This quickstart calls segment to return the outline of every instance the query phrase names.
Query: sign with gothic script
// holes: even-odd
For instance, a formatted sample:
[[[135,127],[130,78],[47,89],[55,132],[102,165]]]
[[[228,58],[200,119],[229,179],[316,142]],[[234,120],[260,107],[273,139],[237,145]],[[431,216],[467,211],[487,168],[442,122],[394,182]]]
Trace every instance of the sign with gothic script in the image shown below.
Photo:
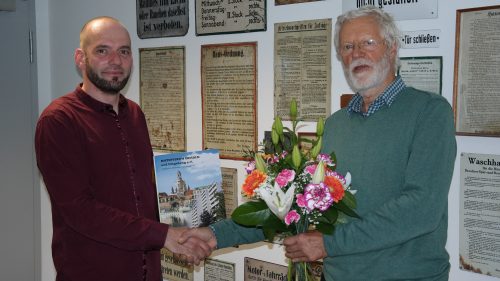
[[[143,39],[147,38],[164,37],[183,36],[187,33],[189,26],[189,17],[188,0],[136,0],[136,9],[137,33],[139,38]]]
[[[395,20],[406,20],[423,19],[438,18],[438,0],[355,0],[342,0],[342,11],[344,12],[362,7],[368,5],[373,5],[391,14]]]
[[[280,265],[251,258],[245,256],[244,273],[244,281],[252,281],[257,280],[264,281],[287,280],[288,272],[288,267],[284,265]]]

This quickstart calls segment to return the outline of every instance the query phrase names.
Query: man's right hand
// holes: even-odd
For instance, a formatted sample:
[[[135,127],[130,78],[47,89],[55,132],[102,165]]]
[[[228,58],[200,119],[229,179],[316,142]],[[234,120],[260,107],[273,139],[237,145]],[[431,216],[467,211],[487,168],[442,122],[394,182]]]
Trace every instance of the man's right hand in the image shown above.
[[[187,236],[183,236],[185,232],[189,232],[193,230],[186,227],[174,227],[170,226],[168,230],[167,236],[165,242],[163,246],[172,252],[183,260],[191,264],[199,265],[202,260],[209,256],[215,247],[210,244],[209,242],[204,239],[191,234]],[[207,230],[211,232],[210,228]]]
[[[188,231],[183,232],[178,241],[179,244],[184,244],[188,242],[192,239],[195,239],[204,241],[209,247],[211,251],[215,250],[217,247],[217,241],[215,235],[212,230],[208,227],[201,227],[197,228],[193,228],[186,230]]]

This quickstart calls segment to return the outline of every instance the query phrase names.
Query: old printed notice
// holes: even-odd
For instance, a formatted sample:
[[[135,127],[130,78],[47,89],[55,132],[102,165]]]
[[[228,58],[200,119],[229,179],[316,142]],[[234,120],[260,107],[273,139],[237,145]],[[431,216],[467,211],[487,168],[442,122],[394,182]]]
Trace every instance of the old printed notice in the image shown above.
[[[141,107],[145,114],[152,146],[154,150],[165,151],[185,151],[186,144],[185,135],[185,54],[184,47],[167,47],[163,48],[154,48],[140,49],[140,95]]]
[[[305,121],[316,121],[320,117],[327,117],[331,112],[331,19],[319,19],[307,21],[280,23],[275,24],[274,61],[274,75],[275,79],[274,100],[274,108],[275,116],[279,116],[284,120],[289,120],[289,108],[291,99],[296,99],[298,106],[299,118]]]
[[[236,264],[214,259],[208,258],[204,260],[204,281],[235,281],[235,265]]]
[[[457,11],[457,21],[461,22],[457,28],[457,42],[455,64],[455,85],[454,89],[457,133],[467,135],[500,136],[500,57],[499,53],[500,31],[500,6],[461,10]]]
[[[196,35],[203,35],[223,33],[232,33],[243,32],[262,31],[266,31],[266,0],[196,0]]]
[[[461,171],[460,234],[460,268],[465,270],[492,276],[500,277],[500,155],[477,154],[469,153],[462,153],[461,158]]]
[[[237,169],[231,168],[221,167],[222,179],[222,187],[224,194],[225,210],[227,218],[230,218],[233,211],[238,205],[238,194],[237,173]]]
[[[201,53],[202,105],[203,145],[204,149],[211,148],[219,150],[221,158],[236,159],[242,159],[245,151],[251,150],[255,151],[257,147],[256,134],[257,125],[256,112],[257,83],[256,78],[257,71],[256,58],[256,42],[242,43],[215,45],[202,45]]]
[[[441,95],[442,81],[442,56],[437,57],[404,57],[400,58],[400,66],[398,70],[398,73],[408,87],[409,86],[425,91]]]

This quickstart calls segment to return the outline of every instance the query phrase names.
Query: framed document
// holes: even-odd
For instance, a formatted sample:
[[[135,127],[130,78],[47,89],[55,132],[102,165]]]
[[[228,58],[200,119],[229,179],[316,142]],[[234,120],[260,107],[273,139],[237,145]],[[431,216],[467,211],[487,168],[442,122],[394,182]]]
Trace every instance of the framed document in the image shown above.
[[[331,28],[332,24],[331,19],[320,19],[315,20],[281,23],[275,23],[274,60],[274,114],[285,120],[290,120],[289,113],[291,99],[296,99],[300,119],[304,121],[317,121],[319,117],[328,117],[331,112]]]
[[[460,164],[460,216],[459,263],[460,269],[492,276],[500,278],[500,207],[500,155],[468,153],[462,153]]]
[[[402,78],[406,85],[421,90],[434,93],[441,95],[442,93],[442,56],[436,56],[434,57],[401,57],[400,60],[401,64],[398,73]]]
[[[157,151],[173,152],[174,151],[185,151],[186,147],[185,118],[185,51],[184,47],[165,47],[161,48],[145,48],[139,49],[140,65],[140,103],[145,115],[151,141],[152,148]]]
[[[204,150],[210,148],[219,150],[221,158],[243,160],[246,151],[257,151],[257,87],[256,42],[241,43],[210,45],[201,45],[201,75],[203,146]]]
[[[499,77],[500,59],[498,45],[500,38],[500,5],[457,10],[456,19],[456,36],[454,82],[454,107],[456,131],[458,135],[490,136],[500,137],[500,81]]]
[[[266,13],[266,0],[195,0],[196,6],[196,36],[203,35],[260,31],[265,31],[267,26]]]
[[[231,214],[238,205],[238,192],[237,173],[237,169],[231,168],[221,167],[222,179],[222,188],[224,195],[224,201],[226,217],[231,219]]]
[[[204,281],[222,281],[220,280],[229,281],[235,281],[235,264],[233,263],[223,261],[209,258],[204,260]]]
[[[137,33],[139,38],[143,39],[147,38],[164,37],[182,36],[186,35],[189,27],[189,1],[185,0],[156,0],[152,1],[136,0],[136,9]]]

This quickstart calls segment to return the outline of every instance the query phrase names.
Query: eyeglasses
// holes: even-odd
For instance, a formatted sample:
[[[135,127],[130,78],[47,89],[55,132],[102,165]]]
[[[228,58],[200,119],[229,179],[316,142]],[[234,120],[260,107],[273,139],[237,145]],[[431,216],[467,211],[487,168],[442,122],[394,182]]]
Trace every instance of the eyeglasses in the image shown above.
[[[352,53],[356,46],[359,50],[366,51],[373,51],[377,49],[379,45],[383,44],[384,43],[383,39],[382,41],[378,41],[374,39],[367,39],[357,43],[345,43],[340,47],[340,51],[342,55],[348,55]]]

